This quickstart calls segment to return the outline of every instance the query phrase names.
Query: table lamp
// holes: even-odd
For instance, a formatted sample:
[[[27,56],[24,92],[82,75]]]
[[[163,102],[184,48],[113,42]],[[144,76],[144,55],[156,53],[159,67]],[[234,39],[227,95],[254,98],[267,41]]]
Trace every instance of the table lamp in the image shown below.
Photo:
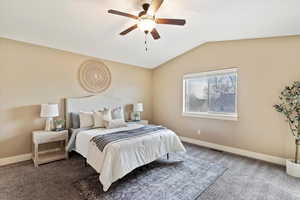
[[[135,104],[133,109],[134,113],[134,120],[136,121],[140,121],[141,119],[141,112],[143,112],[143,103],[138,103],[136,104]]]
[[[41,110],[40,117],[45,118],[46,118],[45,132],[46,131],[51,131],[53,128],[53,117],[55,117],[59,116],[58,104],[42,104],[41,106]]]

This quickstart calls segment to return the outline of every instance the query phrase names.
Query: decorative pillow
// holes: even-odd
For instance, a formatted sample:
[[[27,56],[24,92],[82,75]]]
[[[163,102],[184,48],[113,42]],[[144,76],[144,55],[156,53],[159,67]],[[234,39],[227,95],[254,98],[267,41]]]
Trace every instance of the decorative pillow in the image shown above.
[[[111,112],[112,119],[122,119],[124,122],[125,120],[123,108],[122,106],[118,106],[118,107],[112,109]]]
[[[79,113],[70,113],[71,124],[71,128],[76,129],[80,128],[80,122]]]
[[[109,129],[117,128],[126,127],[128,126],[126,122],[122,119],[111,119],[113,120],[105,121],[105,127]]]
[[[111,114],[111,110],[106,108],[103,108],[105,109],[101,111],[97,111],[93,112],[94,124],[94,128],[101,128],[105,127],[105,121],[110,121],[112,119]]]
[[[91,112],[79,112],[80,126],[80,128],[90,128],[94,126],[94,122],[93,113]]]

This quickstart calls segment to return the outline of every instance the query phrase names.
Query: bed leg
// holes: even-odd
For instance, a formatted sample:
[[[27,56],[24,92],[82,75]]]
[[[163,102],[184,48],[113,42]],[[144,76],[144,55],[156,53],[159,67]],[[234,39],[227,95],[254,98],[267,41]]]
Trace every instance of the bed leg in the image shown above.
[[[169,153],[167,153],[167,160],[169,160]]]

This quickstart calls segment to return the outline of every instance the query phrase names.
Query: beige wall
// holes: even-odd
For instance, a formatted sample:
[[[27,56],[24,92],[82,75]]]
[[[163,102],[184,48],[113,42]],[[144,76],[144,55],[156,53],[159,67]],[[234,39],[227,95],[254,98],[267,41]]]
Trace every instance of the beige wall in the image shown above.
[[[218,42],[208,43],[197,48],[165,64],[154,70],[153,75],[153,118],[155,123],[162,124],[172,129],[182,136],[194,138],[210,142],[276,156],[285,157],[290,157],[294,146],[289,134],[287,124],[284,122],[283,117],[273,110],[272,105],[278,101],[278,96],[283,87],[295,80],[300,80],[300,36],[294,37],[284,37],[264,39]],[[238,107],[239,121],[227,121],[186,117],[182,117],[182,78],[185,73],[202,72],[233,67],[239,68],[238,97]],[[197,129],[201,129],[201,135],[197,134]]]
[[[108,61],[102,61],[108,66],[112,73],[112,86],[101,95],[130,98],[133,102],[142,101],[145,105],[145,111],[142,116],[146,119],[153,119],[155,123],[166,125],[181,135],[206,141],[276,156],[287,157],[291,155],[294,145],[288,132],[288,128],[282,117],[272,109],[272,105],[278,101],[278,95],[284,86],[294,80],[300,80],[300,36],[263,39],[207,43],[165,64],[154,70],[150,70]],[[40,104],[50,102],[60,103],[63,98],[90,95],[80,87],[77,78],[77,72],[80,64],[89,57],[0,38],[0,158],[22,154],[31,152],[31,131],[41,129],[44,121],[39,118]],[[186,73],[206,71],[232,67],[239,67],[238,101],[239,121],[227,121],[186,117],[181,116],[182,106],[182,76]],[[201,131],[201,135],[196,134],[199,128]]]
[[[63,98],[70,97],[85,96],[90,94],[81,89],[77,79],[77,72],[80,64],[89,57],[48,48],[28,44],[0,38],[0,158],[23,154],[31,152],[31,131],[43,128],[43,120],[39,119],[40,104],[44,103],[53,102],[60,103]],[[143,101],[145,107],[144,118],[151,120],[152,116],[151,93],[152,74],[151,70],[136,67],[108,61],[102,61],[110,68],[112,75],[112,86],[102,94],[114,97],[125,97],[132,100],[132,104],[138,101]]]

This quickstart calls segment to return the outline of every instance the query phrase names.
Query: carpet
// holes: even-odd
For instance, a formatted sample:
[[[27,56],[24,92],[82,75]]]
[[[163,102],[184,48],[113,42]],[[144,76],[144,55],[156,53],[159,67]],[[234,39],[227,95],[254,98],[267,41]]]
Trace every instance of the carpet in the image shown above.
[[[295,192],[290,188],[285,185],[279,184],[277,182],[273,182],[267,178],[260,177],[248,175],[242,173],[240,174],[236,174],[232,173],[228,170],[219,178],[217,183],[214,184],[205,191],[210,195],[202,195],[200,199],[211,200],[241,200],[239,199],[246,200],[300,200],[300,192]]]
[[[99,181],[98,174],[94,174],[75,182],[74,185],[80,193],[83,199],[88,200],[152,200],[156,199],[163,200],[195,200],[226,171],[226,168],[219,164],[195,158],[186,154],[171,154],[170,160],[160,159],[142,167],[136,169],[112,185],[110,189],[106,192],[102,191],[102,186]]]
[[[288,176],[285,171],[285,167],[228,153],[216,151],[202,147],[184,143],[187,150],[186,154],[196,159],[204,160],[224,166],[228,168],[224,174],[219,177],[216,181],[203,192],[197,200],[300,200],[300,179]],[[83,158],[75,153],[71,153],[69,160],[63,160],[39,166],[39,168],[34,167],[32,161],[28,161],[0,167],[0,200],[83,200],[84,198],[74,184],[87,177],[91,177],[96,171],[90,166],[85,167]],[[98,185],[97,190],[102,187],[98,182],[97,177],[92,180],[96,183],[92,186]],[[174,156],[172,153],[170,160],[174,161]]]

